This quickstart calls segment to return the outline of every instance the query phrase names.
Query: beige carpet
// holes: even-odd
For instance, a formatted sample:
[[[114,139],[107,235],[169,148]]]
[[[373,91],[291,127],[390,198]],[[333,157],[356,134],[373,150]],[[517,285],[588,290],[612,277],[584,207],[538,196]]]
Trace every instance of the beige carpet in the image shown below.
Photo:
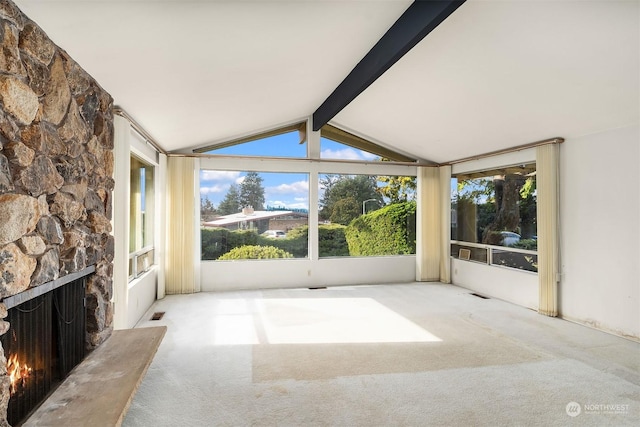
[[[521,363],[545,359],[545,354],[481,328],[465,319],[446,316],[430,323],[438,326],[431,329],[436,336],[443,337],[443,342],[412,343],[312,344],[291,344],[257,345],[252,348],[253,365],[253,382],[287,379],[304,380],[316,380],[356,375],[405,373]]]
[[[455,286],[435,284],[404,284],[380,286],[344,287],[321,290],[296,289],[170,296],[156,303],[138,327],[167,325],[167,334],[125,418],[124,426],[285,426],[488,425],[636,425],[640,420],[640,344],[560,320],[543,317],[529,310],[493,299],[480,299]],[[167,312],[161,321],[148,321],[154,311]],[[566,410],[574,401],[579,405],[580,414]]]

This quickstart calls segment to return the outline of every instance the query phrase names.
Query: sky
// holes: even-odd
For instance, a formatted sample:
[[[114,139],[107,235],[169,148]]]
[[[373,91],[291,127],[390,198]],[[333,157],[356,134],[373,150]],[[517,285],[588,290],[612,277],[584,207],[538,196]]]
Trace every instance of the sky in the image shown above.
[[[278,173],[260,172],[265,190],[265,205],[290,209],[309,209],[309,174],[297,173]],[[299,144],[298,132],[289,133],[226,148],[214,151],[218,154],[264,156],[281,157],[295,157],[302,158],[306,157],[306,144]],[[200,191],[201,197],[207,198],[217,207],[226,194],[232,184],[241,184],[247,172],[235,171],[223,171],[201,170],[200,175]],[[372,160],[380,156],[346,146],[322,137],[321,142],[321,159]]]

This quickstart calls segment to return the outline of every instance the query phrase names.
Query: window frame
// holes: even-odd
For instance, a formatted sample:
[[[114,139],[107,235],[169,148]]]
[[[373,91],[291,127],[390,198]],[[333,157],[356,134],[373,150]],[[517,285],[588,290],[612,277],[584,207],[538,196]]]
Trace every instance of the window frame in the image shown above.
[[[509,269],[537,275],[537,263],[538,251],[512,247],[504,245],[497,245],[453,239],[453,236],[450,240],[450,257],[462,261],[489,265],[490,266]],[[474,167],[469,167],[473,162],[464,162],[464,164],[454,165],[451,176],[451,180],[457,183],[460,176],[470,178],[479,178],[487,176],[506,174],[524,166],[532,166],[536,168],[535,154],[531,156],[531,150],[524,150],[520,153],[515,153],[501,158],[502,162],[496,161],[496,158],[487,158],[475,163]],[[532,264],[532,270],[498,263],[494,261],[495,256],[503,253],[514,256],[530,257],[536,261]],[[460,252],[455,253],[454,248],[471,250],[471,254],[480,254],[484,251],[483,259],[481,260],[471,258],[467,260],[460,256]],[[457,212],[453,208],[454,199],[452,190],[451,201],[451,214],[453,219],[455,211],[457,219]],[[449,231],[453,232],[453,220]],[[519,160],[514,161],[514,157]]]
[[[334,160],[306,159],[258,158],[237,156],[207,155],[200,158],[200,169],[198,174],[204,170],[237,171],[247,172],[304,173],[309,174],[309,238],[308,259],[318,261],[319,257],[318,221],[319,199],[319,176],[326,174],[352,175],[417,176],[418,165],[394,162],[369,162]],[[339,257],[343,259],[352,259],[355,257]],[[288,261],[294,262],[296,258]],[[398,256],[409,256],[407,255],[394,255]]]
[[[155,159],[152,159],[145,153],[132,147],[129,154],[130,163],[129,170],[131,175],[133,173],[133,159],[149,168],[153,169],[152,185],[151,192],[152,200],[151,209],[147,206],[148,200],[145,200],[145,211],[150,210],[144,213],[147,219],[144,224],[145,229],[142,233],[151,236],[150,241],[143,241],[143,247],[131,249],[132,229],[133,225],[132,220],[134,207],[131,202],[132,186],[131,176],[128,181],[129,189],[128,193],[129,221],[128,233],[129,237],[128,264],[128,281],[131,282],[150,270],[153,266],[157,264],[157,253],[156,249],[157,233],[159,226],[156,213],[158,208],[157,188],[159,183],[157,153]],[[145,185],[145,195],[148,195],[147,189]],[[131,135],[136,135],[133,131]]]

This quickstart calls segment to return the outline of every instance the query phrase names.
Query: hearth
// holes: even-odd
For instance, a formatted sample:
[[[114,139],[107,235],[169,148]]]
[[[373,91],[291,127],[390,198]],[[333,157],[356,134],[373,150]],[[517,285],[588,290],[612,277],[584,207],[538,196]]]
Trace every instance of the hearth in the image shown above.
[[[11,381],[10,396],[7,412],[7,421],[12,425],[18,424],[45,399],[51,390],[67,376],[70,372],[85,356],[86,315],[85,308],[86,278],[96,270],[93,266],[5,299],[4,302],[8,309],[8,315],[6,319],[10,324],[10,330],[0,338],[7,360],[7,373]]]

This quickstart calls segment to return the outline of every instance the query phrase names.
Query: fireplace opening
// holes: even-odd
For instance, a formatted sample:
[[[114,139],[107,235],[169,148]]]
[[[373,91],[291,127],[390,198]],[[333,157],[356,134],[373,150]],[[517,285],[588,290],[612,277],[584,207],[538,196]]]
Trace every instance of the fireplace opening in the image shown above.
[[[86,326],[85,299],[86,275],[62,284],[54,282],[45,293],[46,286],[38,292],[45,292],[39,295],[26,295],[16,301],[31,298],[9,308],[6,320],[10,323],[10,330],[0,338],[7,361],[7,373],[11,381],[10,394],[7,411],[7,421],[12,425],[20,425],[26,418],[71,371],[85,357],[85,336]]]

